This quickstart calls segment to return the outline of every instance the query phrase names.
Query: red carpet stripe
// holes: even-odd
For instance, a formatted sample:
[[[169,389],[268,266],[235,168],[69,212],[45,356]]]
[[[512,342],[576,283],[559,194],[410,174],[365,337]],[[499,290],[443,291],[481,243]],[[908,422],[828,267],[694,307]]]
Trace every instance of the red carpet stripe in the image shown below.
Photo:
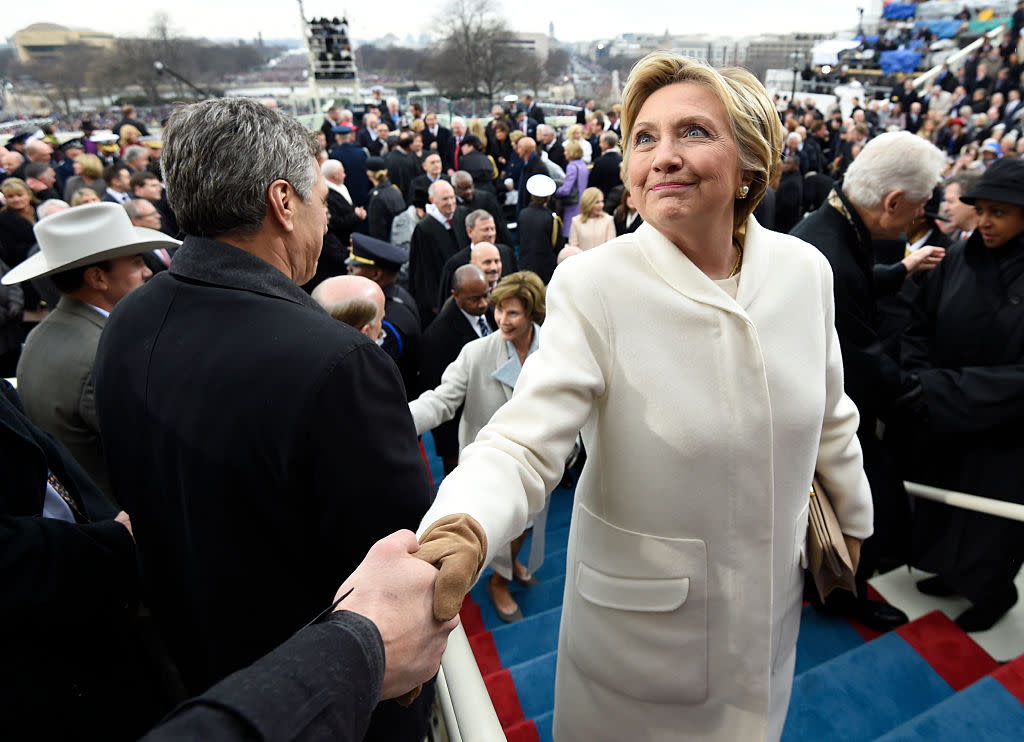
[[[936,610],[896,630],[899,635],[956,691],[960,691],[994,670],[999,664],[948,617]]]
[[[518,722],[524,721],[524,716],[511,674],[508,669],[485,675],[484,680],[495,708],[499,721],[504,729]]]
[[[467,593],[460,611],[460,619],[467,636],[471,637],[486,631],[483,621],[481,612],[479,607],[471,597]]]
[[[1024,655],[1023,655],[1001,667],[992,673],[992,677],[1003,685],[1006,690],[1014,696],[1019,701],[1024,705]]]
[[[515,723],[504,730],[506,735],[507,742],[541,742],[533,719]]]

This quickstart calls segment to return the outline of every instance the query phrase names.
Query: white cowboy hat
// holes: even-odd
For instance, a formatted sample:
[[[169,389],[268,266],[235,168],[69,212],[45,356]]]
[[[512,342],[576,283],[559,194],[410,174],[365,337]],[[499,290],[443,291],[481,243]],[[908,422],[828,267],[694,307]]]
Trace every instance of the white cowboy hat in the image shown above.
[[[156,230],[134,226],[124,208],[119,204],[104,202],[73,207],[40,220],[33,228],[40,250],[4,275],[0,283],[12,284],[121,256],[133,255],[155,249],[180,246],[181,242]]]

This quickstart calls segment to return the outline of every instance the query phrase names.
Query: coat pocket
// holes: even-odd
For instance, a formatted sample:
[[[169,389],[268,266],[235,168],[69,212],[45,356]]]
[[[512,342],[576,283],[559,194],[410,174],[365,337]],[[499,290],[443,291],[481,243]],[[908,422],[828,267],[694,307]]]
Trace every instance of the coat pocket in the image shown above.
[[[656,703],[701,704],[707,697],[707,548],[703,540],[668,538],[624,530],[601,519],[580,503],[577,512],[577,546],[572,575],[574,589],[569,592],[563,620],[569,658],[585,677],[629,697]]]

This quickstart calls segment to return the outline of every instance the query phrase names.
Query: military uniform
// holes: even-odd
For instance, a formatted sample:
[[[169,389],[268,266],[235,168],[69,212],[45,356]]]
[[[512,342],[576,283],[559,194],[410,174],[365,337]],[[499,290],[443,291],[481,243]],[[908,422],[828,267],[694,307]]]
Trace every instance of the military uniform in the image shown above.
[[[385,337],[381,347],[395,362],[402,376],[408,398],[414,398],[418,392],[416,383],[421,335],[420,316],[414,299],[410,293],[395,282],[381,287],[385,296],[385,311],[383,322]],[[404,250],[392,244],[356,232],[352,237],[352,247],[347,263],[353,266],[375,266],[396,274],[408,257]]]

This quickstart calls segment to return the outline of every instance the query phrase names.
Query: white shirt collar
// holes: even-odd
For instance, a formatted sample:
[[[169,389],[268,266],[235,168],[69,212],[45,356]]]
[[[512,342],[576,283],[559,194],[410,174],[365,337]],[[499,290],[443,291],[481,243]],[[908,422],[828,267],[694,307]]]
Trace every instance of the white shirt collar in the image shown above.
[[[480,331],[479,320],[483,317],[486,324],[486,319],[485,315],[474,316],[464,311],[460,306],[456,305],[459,310],[471,325],[478,336],[479,337],[484,337]]]
[[[447,229],[451,229],[449,222],[450,217],[445,217],[434,204],[428,203],[426,207],[426,212],[440,223]]]

